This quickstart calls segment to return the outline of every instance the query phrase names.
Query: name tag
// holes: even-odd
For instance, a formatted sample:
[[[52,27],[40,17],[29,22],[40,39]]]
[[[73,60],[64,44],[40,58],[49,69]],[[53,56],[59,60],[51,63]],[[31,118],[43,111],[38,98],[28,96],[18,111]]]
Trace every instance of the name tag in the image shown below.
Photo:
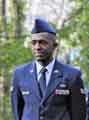
[[[22,95],[29,95],[31,93],[28,91],[22,91]]]
[[[71,92],[67,89],[63,90],[64,89],[56,89],[55,92],[56,95],[69,95],[70,93]]]

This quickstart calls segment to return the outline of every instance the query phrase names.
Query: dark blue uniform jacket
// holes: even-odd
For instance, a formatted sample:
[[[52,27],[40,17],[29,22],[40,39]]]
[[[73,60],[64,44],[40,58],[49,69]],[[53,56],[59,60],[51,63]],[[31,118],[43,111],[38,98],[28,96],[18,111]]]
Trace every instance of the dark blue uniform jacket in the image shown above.
[[[86,109],[85,98],[85,94],[84,89],[83,82],[81,78],[81,74],[80,71],[74,68],[72,68],[66,65],[64,65],[60,63],[56,60],[54,66],[50,80],[50,81],[46,90],[45,94],[43,98],[41,98],[38,86],[36,74],[36,70],[35,63],[34,61],[29,64],[26,64],[16,68],[16,69],[12,78],[11,85],[11,99],[13,114],[14,120],[85,120]]]

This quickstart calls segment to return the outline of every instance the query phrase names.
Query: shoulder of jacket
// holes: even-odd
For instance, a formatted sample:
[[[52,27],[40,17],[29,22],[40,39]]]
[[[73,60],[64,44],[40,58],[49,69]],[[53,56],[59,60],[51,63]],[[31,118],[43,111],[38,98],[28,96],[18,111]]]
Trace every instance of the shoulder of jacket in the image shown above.
[[[25,70],[29,68],[29,70],[32,66],[32,62],[28,63],[27,63],[17,66],[16,67],[14,70],[16,72],[20,72]]]
[[[57,61],[57,64],[59,64],[64,72],[68,74],[79,75],[81,75],[81,73],[80,69],[77,68],[71,65],[67,64],[59,63],[61,62]]]

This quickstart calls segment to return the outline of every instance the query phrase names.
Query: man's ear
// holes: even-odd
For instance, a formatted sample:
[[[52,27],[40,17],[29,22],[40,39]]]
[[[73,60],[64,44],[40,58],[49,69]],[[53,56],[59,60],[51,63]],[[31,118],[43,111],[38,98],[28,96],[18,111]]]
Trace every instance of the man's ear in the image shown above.
[[[54,50],[53,57],[57,57],[57,56],[59,52],[59,46],[58,42],[55,42],[54,45]]]
[[[55,49],[58,45],[58,43],[56,41],[54,44]]]

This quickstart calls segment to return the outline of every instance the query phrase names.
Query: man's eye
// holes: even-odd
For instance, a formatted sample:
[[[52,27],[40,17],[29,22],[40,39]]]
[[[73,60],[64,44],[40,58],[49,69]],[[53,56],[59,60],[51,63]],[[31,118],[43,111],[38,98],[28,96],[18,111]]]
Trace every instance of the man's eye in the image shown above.
[[[40,44],[45,45],[47,44],[47,42],[43,40],[35,41],[34,39],[32,42],[32,45]]]
[[[46,41],[42,41],[39,43],[43,44],[47,44],[47,42]]]
[[[32,41],[32,45],[35,45],[36,43],[36,41]]]

